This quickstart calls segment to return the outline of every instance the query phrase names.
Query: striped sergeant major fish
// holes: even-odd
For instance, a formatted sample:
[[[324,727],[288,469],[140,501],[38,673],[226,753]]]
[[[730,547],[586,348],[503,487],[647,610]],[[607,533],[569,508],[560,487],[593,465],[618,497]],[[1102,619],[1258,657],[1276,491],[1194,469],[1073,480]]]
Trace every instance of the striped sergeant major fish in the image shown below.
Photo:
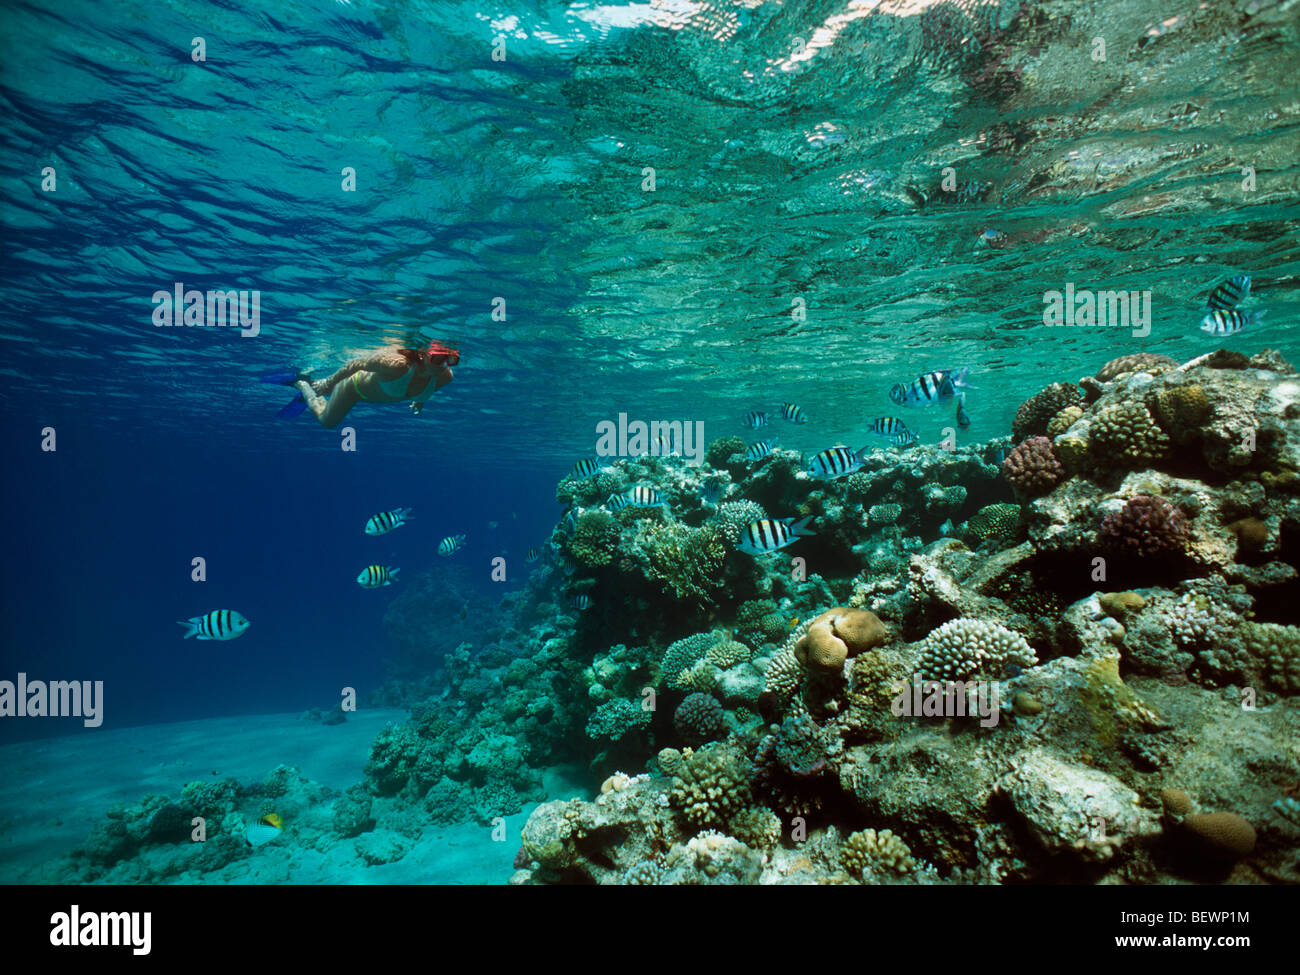
[[[1235,335],[1248,325],[1254,324],[1263,317],[1264,311],[1243,312],[1236,310],[1216,309],[1205,316],[1201,321],[1200,330],[1211,335],[1220,336]]]
[[[666,434],[661,434],[656,438],[657,451],[660,456],[680,456],[682,452],[680,444],[674,446],[672,434],[670,432]]]
[[[907,430],[903,430],[893,436],[890,440],[891,445],[901,447],[907,447],[916,444],[919,440],[919,436],[914,432]]]
[[[885,437],[893,437],[901,433],[906,433],[908,429],[904,421],[896,417],[879,417],[874,420],[869,427],[870,432]]]
[[[965,381],[970,370],[966,367],[953,370],[938,370],[921,375],[909,385],[895,384],[889,392],[889,397],[895,404],[913,407],[922,407],[950,402],[957,394],[957,390],[972,388]]]
[[[569,473],[568,477],[576,480],[586,478],[591,476],[601,469],[601,465],[598,459],[591,457],[580,460],[577,462]]]
[[[745,456],[746,460],[752,462],[756,462],[770,455],[775,447],[775,441],[763,441],[752,444],[746,451]]]
[[[530,547],[526,552],[524,557],[526,563],[531,563],[535,562],[539,559],[541,554],[539,549],[535,547]]]
[[[568,535],[573,535],[576,530],[577,520],[584,513],[586,509],[580,506],[575,507],[571,507],[564,512],[561,518],[560,526],[562,531]]]
[[[364,530],[366,534],[374,536],[385,534],[407,523],[412,517],[411,508],[399,508],[391,511],[382,512],[373,516],[367,520]]]
[[[1234,276],[1219,284],[1213,289],[1206,302],[1206,308],[1213,310],[1229,310],[1234,308],[1249,296],[1251,285],[1251,276],[1242,274]]]
[[[795,424],[802,424],[806,423],[808,418],[800,406],[792,403],[784,403],[782,406],[781,414],[784,419]]]
[[[960,429],[968,429],[971,423],[970,417],[964,409],[964,402],[959,398],[956,413],[956,420]]]
[[[842,445],[837,445],[817,453],[807,467],[807,471],[815,476],[823,478],[838,478],[858,471],[863,465],[863,459],[868,451],[865,447],[857,453]]]
[[[467,536],[463,534],[445,537],[439,544],[438,549],[438,554],[442,556],[448,556],[454,553],[463,547]]]
[[[575,597],[573,603],[576,608],[580,611],[584,611],[590,608],[592,604],[591,598],[587,594],[583,593]]]
[[[750,411],[744,417],[743,422],[746,427],[753,429],[758,429],[769,425],[770,421],[770,417],[766,412],[756,411]]]
[[[759,555],[768,554],[782,549],[801,537],[816,534],[806,528],[813,516],[808,516],[796,522],[794,518],[772,519],[763,519],[747,524],[741,534],[737,549],[751,555]]]
[[[627,507],[654,507],[664,504],[663,494],[660,490],[641,485],[636,485],[621,494],[611,495],[605,506],[614,512]]]
[[[196,637],[201,640],[230,640],[238,637],[248,630],[251,624],[243,615],[236,611],[228,610],[215,610],[201,616],[197,616],[185,621],[178,621],[178,625],[188,628],[183,638]]]
[[[369,565],[357,577],[357,583],[365,588],[372,589],[390,585],[397,580],[397,575],[401,569],[375,565]]]

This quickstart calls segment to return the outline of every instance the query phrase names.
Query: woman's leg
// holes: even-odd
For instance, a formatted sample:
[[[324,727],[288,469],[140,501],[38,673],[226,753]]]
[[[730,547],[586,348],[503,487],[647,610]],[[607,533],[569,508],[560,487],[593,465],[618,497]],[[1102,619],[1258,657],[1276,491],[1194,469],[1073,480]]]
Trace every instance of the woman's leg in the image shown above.
[[[351,381],[337,384],[328,399],[317,394],[310,384],[304,381],[300,381],[294,384],[306,400],[308,407],[326,429],[333,429],[361,399]]]

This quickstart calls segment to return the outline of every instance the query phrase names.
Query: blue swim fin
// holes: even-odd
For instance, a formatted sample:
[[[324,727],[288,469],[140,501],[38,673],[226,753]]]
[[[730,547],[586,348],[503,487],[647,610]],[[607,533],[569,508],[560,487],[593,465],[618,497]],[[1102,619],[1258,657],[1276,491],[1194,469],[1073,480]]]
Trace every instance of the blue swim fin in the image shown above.
[[[298,416],[307,409],[307,403],[304,397],[300,394],[291,401],[277,413],[277,417],[284,418],[290,418]]]
[[[302,375],[298,369],[291,367],[287,367],[266,374],[260,377],[260,381],[263,383],[283,385],[291,385],[299,379]]]

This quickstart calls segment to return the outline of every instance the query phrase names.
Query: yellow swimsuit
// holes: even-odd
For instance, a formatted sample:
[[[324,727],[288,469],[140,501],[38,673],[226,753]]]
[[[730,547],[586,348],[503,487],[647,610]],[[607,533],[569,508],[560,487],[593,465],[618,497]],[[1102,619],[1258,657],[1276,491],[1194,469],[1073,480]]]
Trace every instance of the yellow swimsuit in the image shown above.
[[[379,383],[381,389],[390,396],[400,399],[405,397],[409,386],[409,379],[416,366],[413,366],[394,380]],[[354,389],[361,400],[369,402],[371,401],[362,391],[359,385],[359,377],[362,370],[358,370],[351,377]]]

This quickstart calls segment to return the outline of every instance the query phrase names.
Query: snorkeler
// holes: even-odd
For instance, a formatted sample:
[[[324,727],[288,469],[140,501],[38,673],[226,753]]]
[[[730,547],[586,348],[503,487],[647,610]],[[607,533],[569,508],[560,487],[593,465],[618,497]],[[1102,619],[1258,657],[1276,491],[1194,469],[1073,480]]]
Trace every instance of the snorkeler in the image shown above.
[[[310,408],[323,427],[330,429],[336,426],[359,401],[388,404],[411,401],[411,412],[418,415],[427,399],[438,389],[452,381],[453,375],[451,368],[459,362],[459,352],[435,340],[425,351],[386,348],[368,356],[353,359],[328,378],[310,383],[293,369],[264,376],[263,381],[291,385],[299,390],[300,395],[280,412],[280,416],[292,417]]]

